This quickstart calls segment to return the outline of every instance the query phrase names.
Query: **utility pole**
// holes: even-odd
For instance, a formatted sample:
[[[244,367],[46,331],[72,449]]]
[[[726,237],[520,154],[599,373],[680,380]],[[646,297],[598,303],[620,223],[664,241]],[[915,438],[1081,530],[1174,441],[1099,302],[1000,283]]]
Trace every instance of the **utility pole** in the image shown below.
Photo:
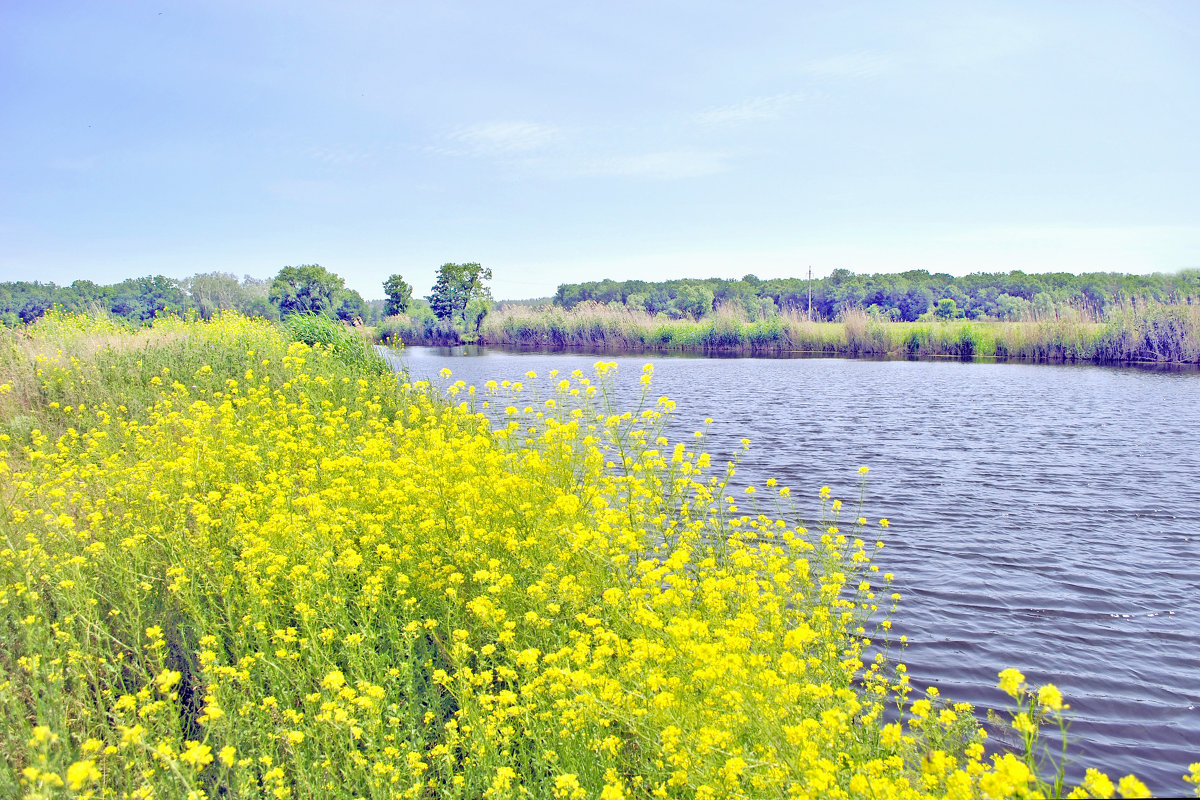
[[[810,265],[808,268],[808,320],[812,322],[812,270]]]

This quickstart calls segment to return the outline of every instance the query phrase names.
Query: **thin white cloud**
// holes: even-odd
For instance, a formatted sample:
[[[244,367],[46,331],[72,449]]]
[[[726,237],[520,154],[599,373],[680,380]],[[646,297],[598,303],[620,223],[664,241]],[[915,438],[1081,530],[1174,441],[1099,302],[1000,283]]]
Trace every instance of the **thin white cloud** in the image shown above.
[[[481,156],[520,153],[544,148],[559,139],[560,133],[556,127],[537,123],[521,121],[492,121],[459,128],[448,135],[451,144],[434,149],[445,154]]]
[[[815,76],[831,78],[849,78],[858,79],[875,77],[891,71],[896,67],[896,61],[891,55],[877,51],[859,50],[836,55],[826,58],[808,62],[802,66],[802,71]]]
[[[582,163],[575,174],[585,176],[610,176],[661,179],[668,180],[701,177],[726,171],[728,167],[727,156],[721,152],[689,149],[682,149],[623,156],[614,156]]]
[[[803,99],[802,95],[794,93],[784,93],[776,95],[752,98],[743,102],[711,109],[695,115],[695,120],[702,125],[738,125],[757,121],[778,119]]]

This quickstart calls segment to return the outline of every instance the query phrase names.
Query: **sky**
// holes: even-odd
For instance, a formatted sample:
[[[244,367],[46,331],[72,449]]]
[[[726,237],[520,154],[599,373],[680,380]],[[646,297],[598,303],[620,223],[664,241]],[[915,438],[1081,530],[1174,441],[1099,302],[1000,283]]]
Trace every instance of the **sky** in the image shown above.
[[[550,296],[560,283],[605,279],[797,277],[845,268],[855,272],[1106,271],[1141,273],[1200,267],[1200,1],[816,2],[502,2],[112,1],[5,0],[0,6],[0,280],[113,282],[156,273],[178,278],[212,270],[267,279],[285,265],[320,263],[368,299],[383,297],[382,281],[399,273],[424,296],[442,263],[477,262],[492,269],[497,300]]]

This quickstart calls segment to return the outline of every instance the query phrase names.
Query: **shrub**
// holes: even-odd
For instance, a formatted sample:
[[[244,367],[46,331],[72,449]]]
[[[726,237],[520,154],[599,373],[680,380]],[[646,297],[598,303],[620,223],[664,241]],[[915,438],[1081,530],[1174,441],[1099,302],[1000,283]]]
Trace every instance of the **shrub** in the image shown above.
[[[361,334],[353,328],[341,322],[319,314],[295,314],[286,318],[283,324],[285,329],[293,340],[312,346],[323,346],[344,363],[380,374],[388,373],[391,368],[387,361],[375,351]]]

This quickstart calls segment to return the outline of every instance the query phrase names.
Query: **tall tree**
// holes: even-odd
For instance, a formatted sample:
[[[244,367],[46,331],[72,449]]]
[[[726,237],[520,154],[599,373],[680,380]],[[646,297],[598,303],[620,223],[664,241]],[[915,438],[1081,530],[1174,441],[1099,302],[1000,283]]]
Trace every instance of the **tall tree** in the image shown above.
[[[384,311],[387,316],[405,313],[412,298],[412,287],[398,274],[393,274],[384,281],[383,288],[387,298]]]
[[[211,273],[197,274],[183,281],[183,286],[197,308],[200,316],[206,320],[219,311],[229,309],[238,309],[241,305],[242,287],[236,276],[229,273],[213,272]]]
[[[110,288],[109,301],[109,309],[112,313],[132,319],[148,321],[163,313],[178,314],[193,306],[190,299],[177,281],[161,275],[132,279],[128,279]]]
[[[333,316],[345,322],[352,323],[365,321],[367,314],[366,303],[358,292],[351,289],[343,288],[335,291],[332,300],[332,308]]]
[[[685,283],[679,286],[675,299],[675,306],[679,311],[692,317],[698,319],[712,312],[714,297],[714,292],[704,284]]]
[[[337,310],[334,294],[345,287],[343,279],[319,265],[286,266],[282,268],[272,283],[269,293],[269,300],[279,307],[282,316],[298,313],[315,313],[330,316]]]
[[[484,282],[492,279],[492,270],[477,263],[458,264],[446,263],[440,267],[437,279],[428,300],[434,313],[439,319],[448,321],[465,329],[467,325],[467,307],[474,300],[485,304],[491,301],[490,291]],[[484,315],[475,313],[476,328]]]

